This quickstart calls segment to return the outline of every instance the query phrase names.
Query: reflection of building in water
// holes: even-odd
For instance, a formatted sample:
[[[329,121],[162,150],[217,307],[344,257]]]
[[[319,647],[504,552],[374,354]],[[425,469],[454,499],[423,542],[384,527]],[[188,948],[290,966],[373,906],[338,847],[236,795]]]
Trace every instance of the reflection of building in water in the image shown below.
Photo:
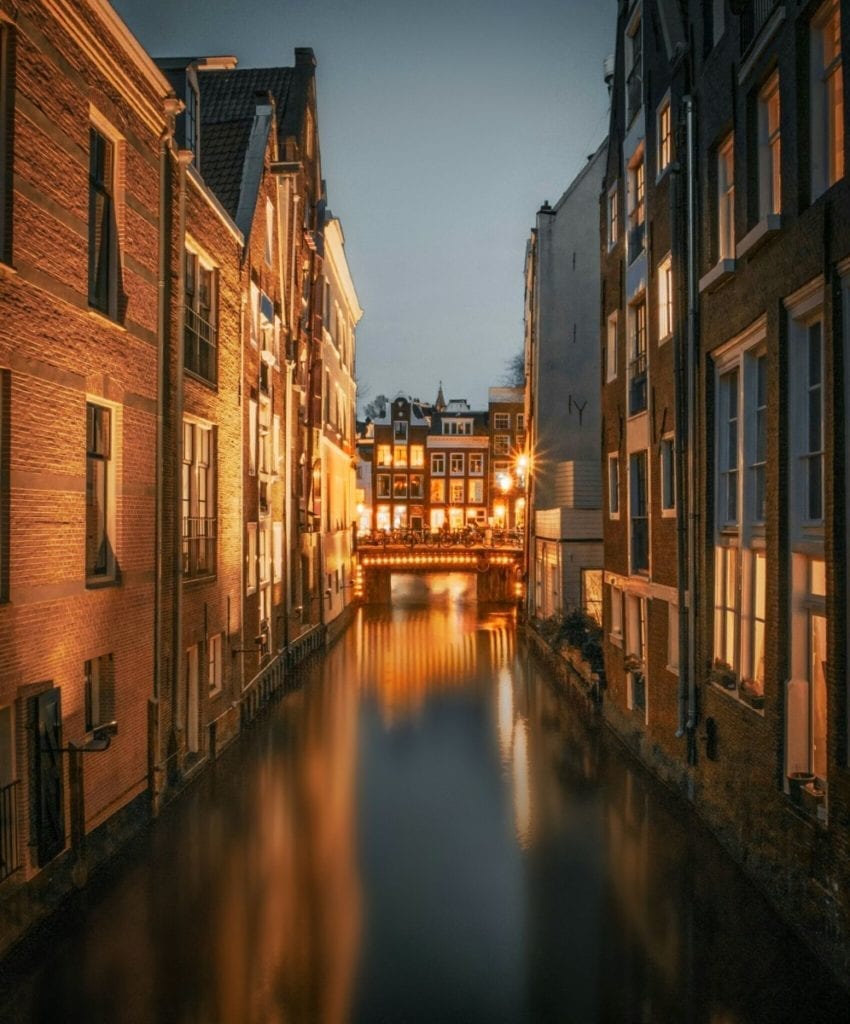
[[[360,930],[360,894],[354,830],[355,802],[354,798],[357,692],[348,684],[350,675],[340,648],[325,663],[326,682],[315,682],[287,698],[273,745],[268,751],[248,813],[253,820],[251,829],[233,839],[221,864],[223,898],[217,922],[209,922],[219,938],[216,961],[219,1013],[209,1017],[229,1021],[340,1024],[348,1019]]]
[[[359,619],[357,626],[357,660],[364,687],[375,692],[386,721],[391,722],[421,709],[428,695],[437,690],[467,687],[470,677],[486,678],[513,655],[514,615],[502,613],[479,618],[475,603],[467,600],[470,590],[474,595],[474,578],[458,574],[435,574],[427,578],[432,599],[426,607],[398,607],[385,615]]]

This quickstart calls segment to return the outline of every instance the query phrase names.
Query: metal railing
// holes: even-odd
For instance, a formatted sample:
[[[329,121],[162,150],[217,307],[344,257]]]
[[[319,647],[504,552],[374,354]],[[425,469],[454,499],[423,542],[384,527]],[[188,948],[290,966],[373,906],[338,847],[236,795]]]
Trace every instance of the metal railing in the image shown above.
[[[647,360],[646,351],[638,353],[629,364],[629,414],[633,415],[647,409]]]
[[[212,574],[215,569],[215,550],[217,534],[217,519],[213,517],[182,517],[183,575],[187,577]]]
[[[741,45],[742,53],[746,51],[754,41],[772,14],[780,5],[780,0],[750,0],[741,15]]]
[[[20,786],[20,781],[15,781],[0,788],[0,882],[22,867],[18,829],[18,794]]]
[[[184,306],[184,365],[185,369],[210,382],[214,383],[216,379],[216,327],[201,316],[189,306]]]

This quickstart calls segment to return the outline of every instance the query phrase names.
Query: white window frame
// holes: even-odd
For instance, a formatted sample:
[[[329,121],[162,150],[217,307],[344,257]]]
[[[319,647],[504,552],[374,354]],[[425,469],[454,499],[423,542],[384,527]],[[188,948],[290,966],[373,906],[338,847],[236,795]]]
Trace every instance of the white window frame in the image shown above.
[[[483,453],[469,453],[469,465],[468,472],[470,476],[483,476],[484,472],[484,458]]]
[[[246,545],[246,594],[250,595],[256,592],[257,588],[257,522],[246,523],[247,540]]]
[[[510,431],[510,413],[504,412],[495,412],[493,426],[494,431]]]
[[[659,264],[657,269],[658,343],[662,344],[672,337],[674,324],[674,305],[672,263],[672,254],[668,253]]]
[[[431,452],[431,469],[430,471],[432,476],[445,476],[446,466],[445,453],[439,452]]]
[[[622,647],[624,640],[623,626],[624,614],[624,595],[623,590],[613,584],[609,584],[610,618],[609,640],[613,645]]]
[[[828,0],[817,11],[811,22],[810,35],[810,155],[811,200],[813,201],[844,176],[844,117],[837,116],[839,105],[835,96],[843,98],[843,67],[841,55],[840,6],[839,0]],[[839,37],[837,51],[828,54],[828,29],[837,24]],[[836,131],[836,127],[840,127],[840,135]]]
[[[758,97],[758,161],[759,183],[759,219],[763,220],[772,215],[779,215],[781,211],[781,100],[779,71],[775,70],[760,89]]]
[[[736,234],[735,229],[735,156],[734,133],[730,131],[717,146],[716,162],[717,176],[716,189],[717,243],[718,261],[735,259]]]
[[[452,452],[449,459],[449,475],[453,477],[461,477],[465,475],[465,458],[464,453]]]
[[[606,354],[606,383],[609,383],[617,378],[618,359],[618,311],[615,311],[608,316],[607,325]]]

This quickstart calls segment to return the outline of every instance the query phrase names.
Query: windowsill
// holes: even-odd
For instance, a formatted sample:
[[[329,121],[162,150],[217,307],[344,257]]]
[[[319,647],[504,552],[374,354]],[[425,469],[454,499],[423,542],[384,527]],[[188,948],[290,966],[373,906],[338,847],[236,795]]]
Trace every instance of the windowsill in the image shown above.
[[[217,577],[215,571],[207,574],[201,575],[181,576],[181,580],[184,586],[189,585],[198,585],[207,584],[215,581]]]
[[[657,343],[659,346],[666,343],[671,340],[673,336],[673,332],[669,332],[663,336],[659,338]]]
[[[188,377],[204,385],[213,391],[218,392],[217,381],[212,381],[184,366],[184,376]]]
[[[764,699],[763,694],[760,698],[755,696],[749,697],[741,695],[739,681],[732,689],[713,679],[709,681],[712,689],[722,694],[737,706],[752,712],[762,718],[764,718]]]
[[[636,419],[641,416],[647,416],[647,408],[645,407],[635,411],[630,411],[628,414],[628,418],[630,421]]]
[[[103,589],[120,585],[120,579],[116,574],[102,577],[87,577],[85,583],[85,589],[90,590],[94,590]]]
[[[762,244],[777,234],[781,227],[781,214],[768,214],[760,220],[743,238],[736,248],[736,259],[740,259],[744,256],[754,254]]]
[[[127,333],[127,328],[110,314],[93,306],[88,306],[88,313],[91,317],[124,333]]]
[[[711,292],[718,288],[732,276],[735,270],[736,262],[734,259],[725,258],[721,260],[699,280],[699,289],[700,293],[707,291]]]
[[[223,692],[222,686],[217,688],[209,691],[208,694],[208,699],[213,700],[218,698],[222,696]]]
[[[656,185],[660,183],[663,179],[669,175],[672,169],[673,165],[672,161],[665,165],[658,173],[655,180]]]
[[[677,514],[677,508],[668,508],[670,509],[663,508],[661,511],[662,518],[667,519],[675,519]]]
[[[620,514],[621,513],[618,512],[614,513],[609,513],[609,517],[608,515],[609,520],[615,521],[619,521],[620,519]]]
[[[607,377],[605,383],[609,384],[613,383],[617,381],[617,375],[615,374],[612,376]]]
[[[620,648],[624,647],[623,646],[623,639],[622,634],[609,633],[608,637],[611,644]]]
[[[11,264],[0,258],[0,274],[5,274],[17,276],[18,272],[16,268]]]

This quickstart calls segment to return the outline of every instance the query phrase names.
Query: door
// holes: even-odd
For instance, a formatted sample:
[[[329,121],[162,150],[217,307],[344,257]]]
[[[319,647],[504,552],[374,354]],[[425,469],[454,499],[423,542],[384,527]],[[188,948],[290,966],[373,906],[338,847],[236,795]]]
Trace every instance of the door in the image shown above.
[[[189,753],[199,753],[199,657],[198,646],[194,645],[187,650],[186,655],[187,712],[187,745]]]
[[[62,769],[61,692],[57,687],[42,693],[30,700],[31,721],[34,733],[31,749],[31,781],[35,838],[38,866],[44,866],[65,848],[63,773]]]

